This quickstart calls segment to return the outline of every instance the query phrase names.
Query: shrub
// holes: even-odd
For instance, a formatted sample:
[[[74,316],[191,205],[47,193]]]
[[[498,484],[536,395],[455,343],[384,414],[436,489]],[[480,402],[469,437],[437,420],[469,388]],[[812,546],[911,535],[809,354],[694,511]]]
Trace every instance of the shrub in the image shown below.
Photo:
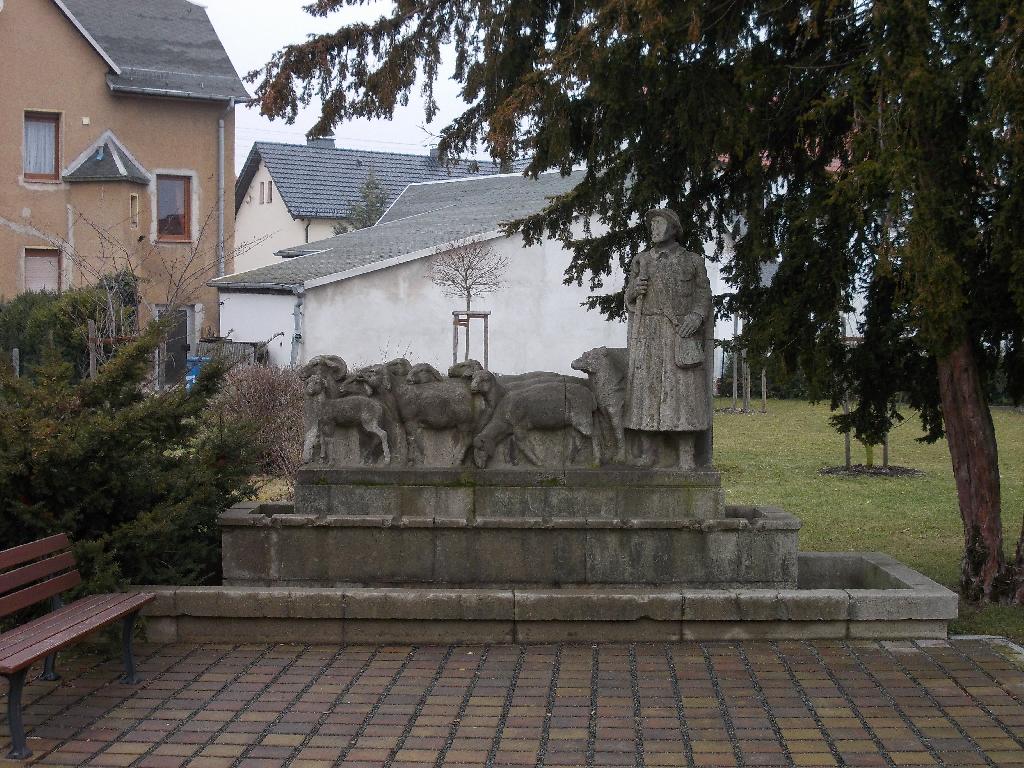
[[[249,436],[259,469],[263,473],[290,480],[301,463],[304,434],[303,426],[304,398],[303,383],[295,370],[268,366],[253,365],[235,368],[227,374],[224,386],[208,411],[208,421],[227,429],[244,429]]]
[[[0,347],[6,364],[10,359],[10,349],[19,348],[23,375],[31,376],[36,368],[55,357],[71,365],[73,378],[82,378],[88,371],[87,321],[102,319],[106,305],[106,292],[96,289],[79,289],[59,294],[44,292],[23,293],[11,301],[0,305]]]
[[[36,370],[35,378],[15,379],[8,370],[0,370],[0,541],[11,546],[65,530],[72,537],[86,582],[82,592],[101,591],[127,583],[207,584],[220,582],[218,513],[253,493],[248,481],[254,466],[244,430],[200,430],[201,415],[216,394],[226,373],[219,365],[209,365],[189,392],[182,388],[147,394],[144,385],[152,369],[151,356],[165,329],[155,322],[139,340],[117,351],[92,380],[76,380],[72,365],[52,354]]]

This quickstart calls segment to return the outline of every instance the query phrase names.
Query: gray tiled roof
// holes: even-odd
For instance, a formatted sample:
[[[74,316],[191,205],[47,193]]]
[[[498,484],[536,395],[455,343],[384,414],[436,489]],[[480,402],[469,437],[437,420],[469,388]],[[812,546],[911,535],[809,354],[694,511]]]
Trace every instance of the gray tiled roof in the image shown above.
[[[309,281],[372,264],[379,261],[437,247],[461,239],[497,230],[501,224],[542,210],[551,198],[569,192],[582,178],[584,172],[578,171],[567,177],[556,174],[543,174],[536,181],[516,174],[410,185],[392,207],[383,221],[374,226],[278,252],[292,257],[271,265],[213,280],[211,284],[223,288],[275,288],[298,287]]]
[[[204,8],[184,0],[59,0],[63,7],[121,72],[110,72],[107,77],[109,87],[114,91],[216,100],[249,100],[249,96],[220,41]]]
[[[147,185],[150,179],[146,172],[133,161],[112,138],[108,138],[91,150],[89,157],[75,169],[62,177],[68,182],[104,182],[119,181]]]
[[[390,204],[408,184],[412,183],[489,175],[500,172],[499,166],[489,161],[462,161],[448,168],[428,156],[338,148],[326,146],[257,142],[253,146],[237,179],[235,204],[237,213],[262,159],[270,173],[278,193],[293,218],[314,219],[340,219],[348,216],[353,205],[363,202],[362,189],[371,170],[386,193],[386,204]],[[523,165],[513,169],[522,170]]]

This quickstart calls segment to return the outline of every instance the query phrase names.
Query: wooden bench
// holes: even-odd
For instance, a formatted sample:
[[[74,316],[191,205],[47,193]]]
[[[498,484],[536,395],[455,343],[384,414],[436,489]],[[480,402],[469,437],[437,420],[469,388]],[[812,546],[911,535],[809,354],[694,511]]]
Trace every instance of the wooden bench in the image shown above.
[[[137,683],[132,646],[133,623],[140,609],[154,598],[153,594],[135,593],[92,595],[65,605],[60,594],[78,585],[81,581],[67,535],[59,534],[0,552],[0,618],[46,600],[50,600],[51,612],[0,635],[0,672],[9,682],[8,719],[12,745],[8,758],[25,759],[32,754],[27,747],[22,714],[22,695],[27,673],[31,665],[41,659],[45,660],[41,679],[56,680],[55,663],[57,652],[96,630],[122,620],[122,649],[125,672],[121,679],[127,683]]]

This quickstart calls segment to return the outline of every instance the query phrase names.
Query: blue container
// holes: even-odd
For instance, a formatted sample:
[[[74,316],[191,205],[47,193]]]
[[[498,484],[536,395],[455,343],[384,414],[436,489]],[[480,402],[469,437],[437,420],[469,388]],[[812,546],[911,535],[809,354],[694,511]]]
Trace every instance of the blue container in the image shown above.
[[[191,390],[194,385],[203,365],[212,359],[206,356],[189,356],[186,358],[187,370],[185,378],[185,385],[187,390]]]

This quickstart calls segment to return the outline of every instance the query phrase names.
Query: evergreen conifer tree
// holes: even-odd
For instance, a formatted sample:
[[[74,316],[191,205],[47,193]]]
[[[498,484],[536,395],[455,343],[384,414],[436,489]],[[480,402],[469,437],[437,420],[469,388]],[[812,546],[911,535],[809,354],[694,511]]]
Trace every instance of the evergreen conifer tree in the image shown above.
[[[244,426],[235,424],[230,429],[204,428],[204,414],[225,372],[216,362],[206,366],[191,390],[180,387],[159,392],[150,392],[145,384],[152,373],[152,354],[167,328],[155,322],[139,340],[119,349],[92,379],[77,379],[72,365],[54,354],[35,369],[33,377],[15,378],[9,366],[0,365],[0,540],[11,546],[64,531],[72,536],[89,591],[110,589],[125,583],[219,584],[220,548],[217,515],[247,495],[255,464]]]
[[[714,237],[734,293],[721,309],[752,318],[744,339],[753,358],[769,349],[805,371],[812,394],[837,397],[852,389],[859,406],[840,426],[868,440],[887,432],[896,417],[892,394],[903,389],[920,413],[927,439],[948,438],[964,529],[963,592],[969,599],[1024,601],[1024,537],[1013,562],[1004,561],[997,445],[986,399],[986,381],[999,364],[1016,399],[1024,387],[1024,11],[1012,0],[522,0],[396,0],[389,15],[288,46],[253,76],[263,114],[294,120],[299,105],[317,95],[324,106],[314,133],[326,134],[346,118],[390,118],[417,84],[425,94],[428,121],[437,111],[432,92],[444,57],[454,47],[454,75],[468,108],[441,131],[441,156],[471,156],[481,143],[500,161],[531,157],[527,173],[586,166],[583,182],[537,215],[515,224],[529,243],[547,234],[561,239],[574,253],[565,280],[590,283],[594,305],[613,316],[622,314],[622,294],[601,294],[602,279],[614,261],[624,268],[643,242],[642,213],[663,204],[679,211],[691,249]],[[871,303],[856,351],[845,345],[841,319],[864,289]],[[309,10],[321,17],[360,0],[315,0]],[[581,215],[606,226],[575,240],[570,226]],[[761,266],[782,257],[772,285],[761,286]],[[739,221],[744,234],[730,251],[724,237]]]

